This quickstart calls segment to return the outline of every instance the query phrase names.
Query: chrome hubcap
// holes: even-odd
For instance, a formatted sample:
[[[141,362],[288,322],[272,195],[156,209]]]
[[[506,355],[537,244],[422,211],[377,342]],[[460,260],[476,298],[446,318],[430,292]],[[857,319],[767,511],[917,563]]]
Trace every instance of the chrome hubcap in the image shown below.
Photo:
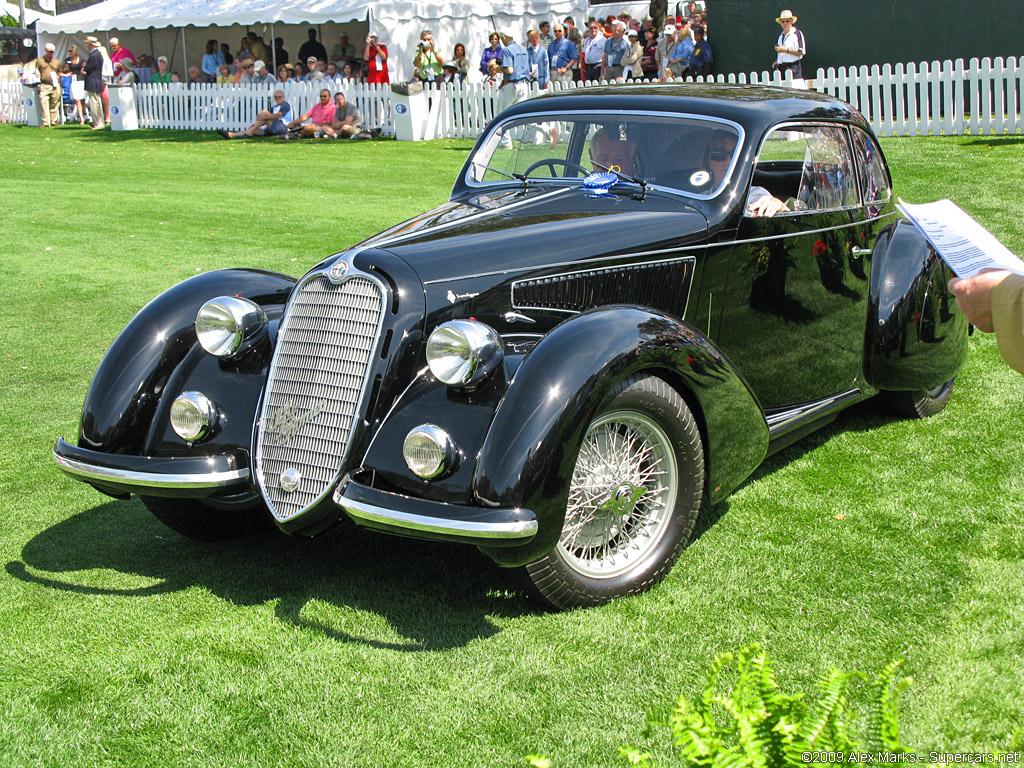
[[[564,528],[558,546],[565,562],[581,575],[593,578],[610,578],[629,571],[641,564],[663,538],[675,506],[678,488],[678,470],[671,440],[655,421],[642,413],[630,411],[618,411],[604,415],[591,424],[584,438],[573,474]]]

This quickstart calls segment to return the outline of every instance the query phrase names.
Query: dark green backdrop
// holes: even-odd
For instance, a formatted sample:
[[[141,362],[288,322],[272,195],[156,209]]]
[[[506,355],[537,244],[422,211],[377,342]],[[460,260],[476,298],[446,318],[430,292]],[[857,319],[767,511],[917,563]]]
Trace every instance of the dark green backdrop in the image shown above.
[[[813,77],[817,68],[938,60],[1024,56],[1024,0],[857,0],[803,0],[719,0],[709,0],[709,38],[715,52],[715,74],[767,70],[776,57],[773,47],[782,28],[774,20],[785,7],[798,16],[797,28],[805,34],[808,52],[804,60],[804,76]],[[670,13],[676,3],[669,2]]]

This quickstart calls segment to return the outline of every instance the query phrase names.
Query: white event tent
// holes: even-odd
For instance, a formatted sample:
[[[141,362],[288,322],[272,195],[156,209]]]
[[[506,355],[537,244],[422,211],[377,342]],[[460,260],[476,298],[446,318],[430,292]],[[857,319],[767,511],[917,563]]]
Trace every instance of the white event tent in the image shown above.
[[[37,24],[40,43],[54,42],[61,57],[73,41],[84,51],[84,36],[93,34],[105,41],[115,36],[136,55],[168,56],[172,70],[178,70],[185,80],[187,65],[199,65],[208,38],[228,43],[235,53],[242,35],[249,30],[258,33],[272,50],[274,37],[282,37],[290,59],[294,61],[310,27],[318,29],[318,38],[329,52],[345,33],[360,56],[367,33],[374,32],[389,46],[391,82],[411,79],[412,60],[421,29],[431,29],[439,52],[448,59],[456,43],[463,42],[471,63],[478,63],[491,29],[506,29],[518,39],[525,39],[525,31],[543,20],[555,21],[571,15],[581,24],[588,14],[586,0],[479,0],[438,3],[415,0],[159,0],[107,0],[96,5],[52,17],[42,17]]]

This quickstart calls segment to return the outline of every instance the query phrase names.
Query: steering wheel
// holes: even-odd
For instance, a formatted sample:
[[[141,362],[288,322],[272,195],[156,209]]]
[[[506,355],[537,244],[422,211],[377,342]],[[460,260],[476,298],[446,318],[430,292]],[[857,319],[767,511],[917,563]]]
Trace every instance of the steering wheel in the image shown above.
[[[586,176],[592,172],[575,163],[555,158],[546,158],[537,161],[531,165],[525,170],[524,175],[528,177],[536,169],[546,165],[549,169],[552,177],[556,178],[555,166],[562,166],[569,170],[575,171]]]

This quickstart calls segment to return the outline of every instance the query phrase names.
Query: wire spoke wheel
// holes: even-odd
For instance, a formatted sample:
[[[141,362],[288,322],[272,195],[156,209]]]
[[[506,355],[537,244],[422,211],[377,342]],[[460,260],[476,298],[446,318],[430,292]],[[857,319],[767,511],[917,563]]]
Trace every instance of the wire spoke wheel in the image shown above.
[[[620,575],[642,560],[661,540],[675,506],[678,468],[670,439],[652,418],[643,413],[616,411],[602,416],[588,427],[575,467],[563,531],[558,545],[568,565],[582,575],[594,578],[607,578]]]
[[[703,446],[696,420],[683,398],[664,381],[653,376],[638,375],[621,382],[611,394],[608,403],[588,425],[580,443],[569,486],[565,517],[558,541],[548,554],[525,567],[528,575],[541,598],[559,609],[600,604],[614,598],[646,590],[665,577],[692,533],[703,495],[704,479]]]

